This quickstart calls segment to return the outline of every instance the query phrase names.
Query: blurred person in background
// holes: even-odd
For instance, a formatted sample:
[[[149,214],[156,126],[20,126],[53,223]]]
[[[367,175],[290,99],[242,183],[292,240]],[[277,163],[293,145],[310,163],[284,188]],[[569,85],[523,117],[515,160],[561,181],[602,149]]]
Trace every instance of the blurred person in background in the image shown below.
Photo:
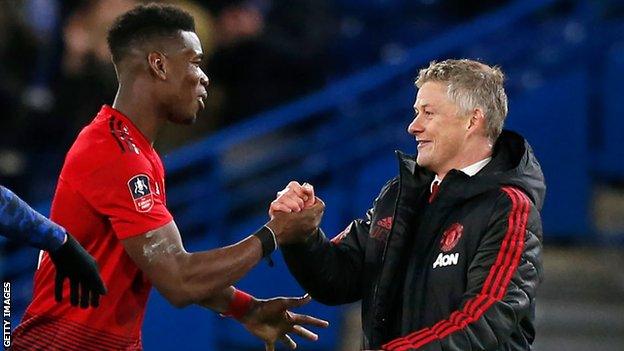
[[[60,69],[53,85],[56,100],[52,114],[57,121],[61,119],[63,128],[60,132],[63,136],[62,143],[62,150],[66,150],[81,128],[88,123],[87,117],[96,112],[94,106],[100,106],[113,98],[116,90],[117,84],[114,68],[110,63],[110,53],[107,46],[106,37],[107,30],[111,25],[116,17],[132,8],[138,2],[134,0],[95,0],[83,2],[75,6],[63,24],[62,33],[64,49],[62,53]]]
[[[47,0],[47,1],[1,2],[0,26],[7,39],[0,42],[0,54],[4,63],[0,69],[0,105],[6,108],[11,134],[0,143],[0,171],[11,186],[36,201],[43,200],[54,185],[48,175],[58,172],[64,151],[68,148],[82,126],[89,121],[85,117],[95,113],[94,108],[114,98],[116,86],[114,70],[110,63],[105,38],[106,30],[115,17],[141,1],[135,0]],[[279,1],[216,1],[164,0],[158,2],[175,4],[193,14],[197,20],[197,33],[204,46],[205,61],[202,65],[210,74],[213,84],[204,115],[212,118],[201,118],[194,129],[174,127],[164,131],[158,142],[159,148],[166,152],[260,111],[320,87],[324,82],[329,59],[324,55],[334,29],[331,10],[326,1],[299,0],[295,2]],[[20,185],[24,182],[31,184],[27,189]]]
[[[319,228],[291,241],[278,241],[290,270],[305,290],[321,303],[333,305],[362,301],[363,348],[368,349],[401,350],[529,350],[535,338],[535,294],[542,277],[542,231],[540,214],[545,192],[545,183],[539,164],[526,140],[516,133],[502,130],[507,111],[507,99],[503,85],[504,77],[501,70],[472,60],[445,60],[421,70],[416,80],[418,92],[414,106],[414,118],[407,130],[416,138],[418,151],[415,158],[398,153],[400,175],[387,183],[364,219],[355,220],[330,242]],[[291,182],[271,205],[270,216],[277,218],[277,212],[301,211],[310,205],[305,200],[314,197],[312,186]],[[276,235],[280,238],[288,228],[274,227]]]
[[[270,0],[266,1],[240,0],[203,1],[214,15],[215,36],[216,40],[214,54],[208,57],[207,67],[217,108],[215,112],[221,126],[230,125],[246,117],[321,87],[325,81],[329,65],[325,54],[332,35],[335,31],[330,8],[326,1],[297,0],[293,1]]]
[[[0,172],[3,182],[33,201],[45,200],[54,185],[49,174],[57,173],[62,160],[62,151],[67,149],[72,139],[86,120],[82,119],[83,113],[93,114],[93,103],[101,104],[114,96],[114,71],[109,62],[109,56],[105,38],[106,28],[114,16],[129,8],[131,1],[83,1],[33,0],[29,1],[0,1],[0,57],[3,63],[0,67],[0,105],[5,113],[4,126],[12,133],[7,133],[0,143]]]
[[[0,186],[0,234],[14,241],[18,241],[48,252],[56,271],[54,283],[55,287],[54,292],[56,302],[62,302],[63,285],[67,277],[70,283],[70,304],[77,307],[79,303],[81,308],[98,307],[100,295],[105,294],[106,290],[98,271],[96,262],[73,237],[57,224],[49,220],[34,210],[7,188]]]
[[[28,171],[30,166],[27,153],[45,142],[27,137],[38,128],[32,126],[36,120],[31,119],[26,107],[28,100],[28,88],[33,75],[32,68],[37,66],[37,59],[40,52],[40,41],[32,25],[28,20],[28,15],[23,2],[7,1],[0,1],[0,8],[0,72],[0,107],[3,111],[2,122],[3,130],[7,131],[0,140],[0,178],[3,184],[21,194],[29,196],[30,188],[30,177]]]
[[[108,33],[108,43],[119,82],[118,92],[112,106],[104,105],[91,124],[84,128],[69,151],[59,178],[50,217],[73,233],[101,266],[102,277],[108,287],[108,294],[100,300],[101,307],[97,310],[71,309],[65,304],[55,304],[49,295],[54,288],[52,270],[53,256],[44,254],[35,276],[33,299],[14,333],[13,350],[29,350],[34,344],[38,348],[72,350],[142,350],[141,327],[148,297],[152,284],[175,307],[197,304],[238,320],[251,333],[264,341],[267,350],[273,350],[278,340],[293,348],[297,346],[287,333],[293,333],[314,341],[318,337],[301,325],[327,327],[327,322],[287,311],[310,302],[310,297],[261,300],[236,289],[232,286],[262,259],[275,251],[277,238],[270,228],[286,218],[277,218],[237,244],[204,252],[189,253],[184,248],[179,231],[166,205],[163,164],[152,145],[158,133],[167,122],[191,125],[203,107],[209,80],[199,66],[203,55],[200,41],[194,30],[194,20],[189,14],[173,6],[152,4],[137,7],[117,18]],[[302,213],[300,223],[308,223],[307,217],[321,218],[320,205]],[[312,230],[295,224],[292,228],[295,233]]]

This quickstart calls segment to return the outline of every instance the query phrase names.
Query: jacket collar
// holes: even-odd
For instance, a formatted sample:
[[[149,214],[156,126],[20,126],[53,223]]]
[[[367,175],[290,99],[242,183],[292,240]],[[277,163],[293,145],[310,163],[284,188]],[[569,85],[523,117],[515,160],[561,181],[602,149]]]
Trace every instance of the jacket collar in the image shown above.
[[[543,203],[545,192],[545,182],[541,168],[528,142],[521,135],[505,129],[496,141],[493,152],[492,160],[479,172],[475,176],[471,177],[458,170],[452,170],[446,175],[445,180],[441,185],[440,194],[446,198],[466,199],[491,190],[499,188],[505,185],[511,185],[522,189],[532,200],[540,210]],[[397,151],[402,176],[411,175],[416,186],[429,186],[435,177],[434,173],[418,165],[414,156]],[[456,185],[449,186],[452,182]]]

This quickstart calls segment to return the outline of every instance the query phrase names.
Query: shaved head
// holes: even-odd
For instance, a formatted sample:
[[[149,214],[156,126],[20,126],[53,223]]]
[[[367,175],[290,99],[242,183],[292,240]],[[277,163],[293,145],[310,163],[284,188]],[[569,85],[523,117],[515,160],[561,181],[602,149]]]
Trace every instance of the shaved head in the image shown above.
[[[194,122],[199,111],[205,107],[205,100],[207,96],[208,78],[200,67],[203,56],[201,43],[195,31],[193,18],[186,12],[177,7],[169,5],[151,4],[138,6],[117,18],[109,31],[108,41],[119,82],[119,86],[116,101],[128,105],[150,106],[157,118],[179,124],[189,124]]]
[[[139,6],[117,18],[108,33],[108,43],[113,61],[117,67],[124,59],[135,54],[140,54],[152,51],[165,51],[168,45],[178,44],[180,40],[167,40],[179,38],[180,33],[186,31],[195,32],[194,18],[186,12],[175,6],[156,4],[149,4]]]

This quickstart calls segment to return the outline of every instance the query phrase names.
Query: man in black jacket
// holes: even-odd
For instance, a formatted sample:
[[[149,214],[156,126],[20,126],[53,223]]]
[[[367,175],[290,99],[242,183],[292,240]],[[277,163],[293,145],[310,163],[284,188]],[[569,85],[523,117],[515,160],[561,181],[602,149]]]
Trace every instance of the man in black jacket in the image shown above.
[[[519,134],[502,130],[507,111],[507,98],[503,86],[504,76],[501,69],[470,60],[445,60],[420,70],[416,83],[419,90],[414,106],[415,117],[407,129],[417,140],[419,154],[414,158],[398,153],[399,175],[387,183],[364,218],[356,220],[332,240],[328,240],[320,229],[310,233],[297,233],[280,243],[288,267],[304,289],[320,302],[333,305],[362,301],[363,349],[395,350],[530,350],[535,336],[534,319],[536,290],[542,278],[542,232],[540,214],[545,192],[543,174],[530,146]],[[314,203],[313,187],[292,181],[271,205],[270,214],[280,216],[279,212],[298,212]],[[286,227],[272,229],[288,231]]]

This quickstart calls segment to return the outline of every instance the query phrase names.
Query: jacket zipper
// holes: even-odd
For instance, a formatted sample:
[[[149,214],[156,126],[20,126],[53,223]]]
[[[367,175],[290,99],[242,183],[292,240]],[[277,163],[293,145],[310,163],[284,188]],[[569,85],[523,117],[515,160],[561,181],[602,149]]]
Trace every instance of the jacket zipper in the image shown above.
[[[402,190],[402,178],[401,171],[399,168],[399,182],[398,184],[399,188],[397,196],[395,203],[393,214],[393,219],[389,234],[386,241],[382,255],[381,262],[381,270],[377,279],[374,290],[373,297],[373,305],[376,310],[377,301],[378,295],[377,297],[379,285],[383,271],[383,265],[385,261],[385,257],[387,253],[388,248],[395,224],[395,219],[398,207],[398,204],[401,196]]]

